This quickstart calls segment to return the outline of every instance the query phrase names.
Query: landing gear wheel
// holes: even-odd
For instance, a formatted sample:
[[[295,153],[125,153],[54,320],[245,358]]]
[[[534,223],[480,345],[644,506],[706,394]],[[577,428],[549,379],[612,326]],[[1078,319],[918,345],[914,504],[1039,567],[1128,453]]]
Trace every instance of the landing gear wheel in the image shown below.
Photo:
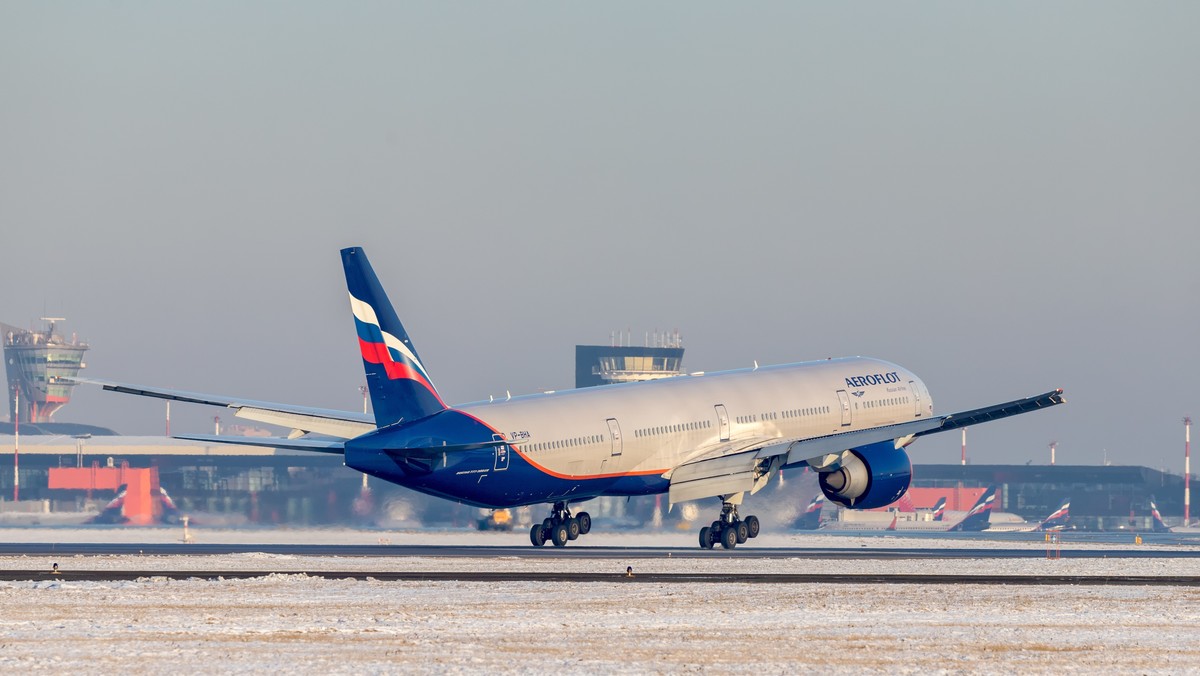
[[[567,528],[569,540],[574,540],[578,538],[582,532],[581,526],[578,518],[571,518],[566,521],[565,524]]]
[[[544,545],[546,540],[546,531],[541,524],[535,524],[531,527],[530,534],[530,539],[533,546],[540,547]]]
[[[732,550],[737,545],[738,541],[738,536],[737,529],[733,527],[728,527],[721,531],[720,538],[723,548]]]
[[[551,537],[553,544],[557,547],[565,547],[570,538],[569,537],[569,532],[566,523],[557,523],[551,530]]]
[[[749,538],[755,538],[759,535],[761,526],[757,516],[750,515],[744,521],[747,528]]]
[[[555,519],[547,517],[549,518],[543,519],[542,526],[547,533],[551,532],[555,524]]]
[[[699,543],[701,548],[711,550],[714,545],[714,541],[712,531],[709,527],[701,527],[699,534]]]
[[[579,524],[579,533],[584,536],[590,532],[592,523],[590,515],[586,512],[580,512],[576,518]]]
[[[713,522],[709,526],[714,535],[719,534],[723,530],[724,524],[722,521],[718,520]]]
[[[736,535],[736,540],[738,544],[744,544],[749,538],[748,529],[747,524],[743,521],[739,521],[734,528]]]

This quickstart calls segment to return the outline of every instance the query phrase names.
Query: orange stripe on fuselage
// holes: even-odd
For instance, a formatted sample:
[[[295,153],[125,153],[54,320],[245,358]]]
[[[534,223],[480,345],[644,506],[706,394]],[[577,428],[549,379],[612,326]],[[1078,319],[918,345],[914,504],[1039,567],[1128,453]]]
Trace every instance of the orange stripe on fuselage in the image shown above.
[[[532,466],[540,471],[556,478],[570,480],[585,480],[639,476],[660,475],[666,472],[666,469],[662,469],[628,472],[621,472],[605,474],[589,475],[570,475],[556,472],[545,467],[535,462],[526,454],[518,449],[514,445],[513,449],[527,462]]]

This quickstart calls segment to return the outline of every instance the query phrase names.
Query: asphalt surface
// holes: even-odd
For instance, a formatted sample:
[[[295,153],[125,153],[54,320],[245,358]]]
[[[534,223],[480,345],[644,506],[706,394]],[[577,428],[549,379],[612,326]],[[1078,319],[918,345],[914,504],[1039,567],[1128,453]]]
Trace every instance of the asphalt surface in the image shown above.
[[[199,544],[170,543],[150,544],[113,543],[0,543],[0,556],[128,555],[193,556],[257,553],[299,556],[477,558],[517,557],[522,558],[570,558],[595,559],[680,558],[830,559],[856,560],[901,559],[1026,559],[1046,558],[1046,548],[902,548],[857,546],[812,548],[786,548],[756,547],[751,543],[729,550],[720,549],[704,550],[697,547],[614,547],[571,544],[561,549],[550,545],[539,548],[529,546],[394,545],[274,544]],[[1060,558],[1069,559],[1109,558],[1113,559],[1200,558],[1200,549],[1184,549],[1116,547],[1112,548],[1073,548],[1065,544],[1059,551]]]
[[[1200,576],[1121,576],[1011,575],[815,574],[779,574],[607,573],[505,572],[464,571],[456,572],[393,572],[279,570],[195,571],[128,570],[64,570],[58,571],[0,570],[0,581],[127,581],[252,579],[270,574],[285,575],[302,575],[323,579],[373,581],[478,582],[674,583],[693,584],[699,583],[718,584],[740,583],[769,584],[918,584],[1051,585],[1122,586],[1200,586]]]

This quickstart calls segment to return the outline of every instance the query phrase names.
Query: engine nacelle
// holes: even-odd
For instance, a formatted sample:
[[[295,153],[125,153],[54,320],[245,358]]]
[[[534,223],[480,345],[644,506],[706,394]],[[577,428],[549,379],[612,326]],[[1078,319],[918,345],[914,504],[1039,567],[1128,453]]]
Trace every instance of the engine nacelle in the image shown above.
[[[849,508],[864,509],[881,507],[891,504],[904,495],[910,485],[912,472],[910,458],[904,450],[895,448],[894,442],[888,441],[849,450],[838,469],[818,472],[818,479],[821,490],[830,501]]]

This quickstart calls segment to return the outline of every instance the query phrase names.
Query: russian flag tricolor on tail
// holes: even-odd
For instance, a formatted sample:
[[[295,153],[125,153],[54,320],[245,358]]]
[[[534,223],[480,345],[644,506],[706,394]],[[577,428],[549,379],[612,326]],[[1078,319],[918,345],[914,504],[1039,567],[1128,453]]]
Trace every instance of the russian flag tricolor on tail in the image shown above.
[[[1152,515],[1152,528],[1154,532],[1171,532],[1171,528],[1166,525],[1162,518],[1153,496],[1152,495],[1149,502],[1151,517]]]
[[[1050,515],[1046,519],[1047,522],[1063,518],[1069,516],[1069,502],[1066,502]]]
[[[355,247],[345,249],[341,252],[355,325],[377,425],[381,427],[403,421],[409,421],[429,416],[447,408],[437,391],[362,249]]]
[[[967,517],[975,516],[991,510],[994,508],[996,494],[994,488],[989,487],[982,498],[969,510]]]
[[[943,521],[945,514],[947,501],[945,497],[940,497],[932,511],[934,521]]]
[[[438,396],[424,368],[412,350],[397,338],[381,329],[375,313],[371,305],[350,295],[350,300],[353,314],[355,318],[361,353],[366,362],[383,366],[388,378],[393,380],[404,378],[416,380],[433,394]]]
[[[818,493],[810,502],[806,509],[806,514],[818,513],[822,510],[825,497],[823,493]]]

